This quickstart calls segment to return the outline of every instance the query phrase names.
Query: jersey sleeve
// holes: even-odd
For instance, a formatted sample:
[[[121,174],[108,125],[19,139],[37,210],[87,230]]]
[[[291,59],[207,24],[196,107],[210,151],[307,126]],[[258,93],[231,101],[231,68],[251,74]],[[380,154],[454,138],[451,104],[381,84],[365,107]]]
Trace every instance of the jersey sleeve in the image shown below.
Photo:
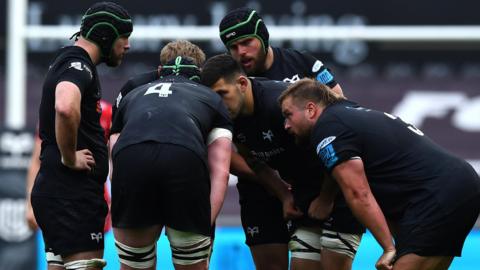
[[[316,125],[313,131],[312,140],[317,154],[321,162],[328,172],[330,172],[338,165],[345,161],[352,159],[352,158],[361,156],[361,146],[355,132],[340,121],[322,121]]]
[[[331,88],[335,87],[338,83],[337,83],[333,74],[330,69],[325,66],[322,62],[313,56],[307,53],[302,53],[304,60],[308,67],[310,72],[309,77],[315,78],[318,81],[330,87]]]
[[[124,125],[123,120],[123,112],[125,109],[123,105],[117,108],[114,116],[112,113],[112,122],[110,130],[110,136],[111,134],[120,133],[122,130]],[[112,108],[112,112],[113,114],[113,106]]]
[[[91,84],[93,79],[92,68],[86,62],[79,59],[72,59],[65,62],[60,68],[60,74],[57,83],[59,83],[63,81],[67,81],[72,83],[76,85],[80,90],[83,96],[85,90]]]
[[[112,106],[112,119],[114,118],[119,106],[122,99],[122,98],[134,88],[133,85],[132,79],[130,79],[123,85],[118,94]]]

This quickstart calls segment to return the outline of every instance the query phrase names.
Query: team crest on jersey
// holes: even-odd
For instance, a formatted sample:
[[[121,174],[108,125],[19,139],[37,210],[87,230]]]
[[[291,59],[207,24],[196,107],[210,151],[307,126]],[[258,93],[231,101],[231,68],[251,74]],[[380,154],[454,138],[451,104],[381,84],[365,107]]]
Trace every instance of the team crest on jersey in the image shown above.
[[[270,140],[268,141],[272,142],[274,135],[272,131],[270,130],[266,131],[268,132],[262,132],[263,138],[265,140]]]
[[[74,62],[70,63],[69,69],[70,68],[74,68],[80,71],[83,71],[83,68],[81,62]]]
[[[296,74],[291,78],[285,78],[284,77],[283,82],[291,83],[295,83],[295,82],[300,80],[300,78],[298,74]]]
[[[314,73],[318,72],[323,65],[323,63],[321,61],[317,60],[312,67],[312,72]]]
[[[254,237],[255,234],[259,234],[260,233],[259,228],[258,226],[253,226],[255,227],[247,227],[247,234],[248,234],[252,237]]]
[[[102,241],[103,236],[102,232],[97,232],[99,233],[92,233],[90,234],[91,238],[91,240],[96,240],[98,244],[100,241],[101,239]]]

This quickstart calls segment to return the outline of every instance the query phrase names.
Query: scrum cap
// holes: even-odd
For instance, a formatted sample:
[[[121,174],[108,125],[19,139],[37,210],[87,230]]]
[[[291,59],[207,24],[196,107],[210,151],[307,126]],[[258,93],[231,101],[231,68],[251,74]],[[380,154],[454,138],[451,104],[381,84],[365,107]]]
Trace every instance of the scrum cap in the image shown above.
[[[265,24],[262,19],[254,9],[244,7],[233,10],[226,15],[222,20],[219,27],[221,40],[227,48],[235,41],[243,38],[254,37],[260,40],[265,52],[268,52],[269,42],[269,34]]]
[[[96,44],[100,48],[102,60],[106,62],[109,60],[113,45],[119,37],[128,37],[131,33],[133,29],[132,21],[130,16],[126,10],[118,4],[111,2],[99,2],[90,7],[82,18],[80,33],[82,37]]]

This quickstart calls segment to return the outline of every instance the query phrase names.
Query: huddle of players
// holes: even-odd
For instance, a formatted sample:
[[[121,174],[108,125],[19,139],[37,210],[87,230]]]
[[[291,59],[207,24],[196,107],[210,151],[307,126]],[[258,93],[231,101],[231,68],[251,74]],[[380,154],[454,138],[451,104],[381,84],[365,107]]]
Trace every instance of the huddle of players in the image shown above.
[[[322,62],[307,54],[269,46],[268,30],[256,11],[244,7],[227,13],[220,25],[220,37],[231,54],[214,56],[205,63],[205,55],[197,46],[187,41],[171,42],[161,50],[161,64],[157,70],[134,77],[122,89],[116,101],[110,139],[111,158],[113,162],[112,183],[112,224],[122,269],[155,269],[156,242],[164,226],[169,240],[175,269],[207,269],[212,247],[215,221],[224,200],[229,171],[238,176],[242,225],[257,269],[288,269],[290,263],[291,269],[350,269],[364,229],[354,215],[373,233],[385,251],[377,264],[378,269],[392,269],[396,254],[403,255],[414,253],[424,256],[455,256],[473,224],[465,224],[453,239],[461,242],[460,247],[450,253],[424,248],[413,249],[410,241],[402,241],[411,231],[399,230],[402,234],[393,234],[402,246],[394,247],[387,227],[376,228],[352,203],[352,197],[342,180],[346,176],[337,173],[340,164],[365,158],[361,153],[338,156],[331,146],[340,141],[344,133],[321,140],[316,149],[301,139],[309,136],[315,124],[307,113],[318,112],[316,121],[323,110],[306,110],[293,120],[289,117],[305,109],[291,100],[299,98],[290,89],[312,83],[315,87],[305,87],[314,92],[301,96],[302,101],[326,106],[325,101],[310,98],[325,92],[332,104],[343,104],[355,112],[370,111],[344,100],[340,86]],[[101,269],[105,264],[97,250],[103,250],[100,220],[105,218],[106,206],[100,199],[100,187],[106,177],[106,146],[96,145],[98,126],[96,103],[100,97],[95,66],[99,61],[92,63],[76,48],[72,52],[56,59],[49,72],[56,85],[46,80],[40,113],[40,135],[42,139],[42,164],[32,194],[32,205],[46,242],[49,267],[64,267],[68,269]],[[126,11],[117,5],[104,2],[89,9],[83,19],[80,38],[103,44],[88,34],[111,35],[111,27],[116,34],[102,50],[102,61],[109,63],[123,34],[127,39],[131,31],[131,22]],[[59,136],[57,102],[51,97],[61,98],[60,83],[74,83],[81,98],[81,119],[77,124],[78,136],[75,140],[77,159],[72,163]],[[388,220],[403,229],[399,212],[404,211],[408,203],[398,203],[400,208],[390,212],[382,208]],[[479,184],[471,184],[472,197],[478,202]],[[395,204],[379,201],[380,205],[395,208]],[[478,206],[468,217],[478,215]],[[380,187],[380,198],[388,197]],[[418,261],[407,261],[406,269]],[[383,215],[380,224],[387,224]],[[314,135],[313,140],[326,135]],[[332,128],[333,133],[344,130]],[[288,250],[292,258],[289,263]]]

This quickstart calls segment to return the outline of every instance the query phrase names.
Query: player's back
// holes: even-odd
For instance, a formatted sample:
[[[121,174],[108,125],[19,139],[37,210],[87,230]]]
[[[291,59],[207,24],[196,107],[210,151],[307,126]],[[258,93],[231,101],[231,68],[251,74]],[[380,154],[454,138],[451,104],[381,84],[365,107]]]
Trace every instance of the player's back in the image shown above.
[[[148,141],[180,145],[188,148],[203,158],[206,158],[206,137],[213,127],[229,126],[230,122],[227,112],[220,97],[210,89],[189,80],[180,76],[168,76],[135,89],[126,96],[120,103],[112,128],[112,133],[122,133],[114,149],[114,155],[123,148],[132,144]]]

